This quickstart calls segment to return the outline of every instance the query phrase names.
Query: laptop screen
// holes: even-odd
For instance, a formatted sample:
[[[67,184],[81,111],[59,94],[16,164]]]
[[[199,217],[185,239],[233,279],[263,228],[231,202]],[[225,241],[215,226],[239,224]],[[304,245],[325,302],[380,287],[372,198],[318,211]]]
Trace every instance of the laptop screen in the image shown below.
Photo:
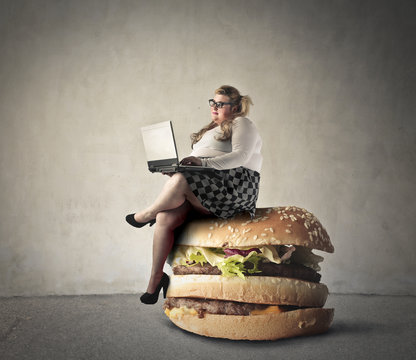
[[[150,162],[161,160],[170,159],[177,159],[177,152],[173,134],[171,121],[162,122],[141,128],[144,145],[147,161]]]

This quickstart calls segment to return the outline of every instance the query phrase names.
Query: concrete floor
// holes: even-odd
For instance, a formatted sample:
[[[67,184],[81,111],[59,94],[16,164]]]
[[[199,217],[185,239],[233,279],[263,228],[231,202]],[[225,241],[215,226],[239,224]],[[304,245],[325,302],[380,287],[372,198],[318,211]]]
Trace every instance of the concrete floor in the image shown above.
[[[335,307],[335,320],[329,332],[321,335],[266,342],[235,341],[202,337],[182,330],[173,325],[163,313],[161,298],[156,306],[141,305],[136,295],[80,296],[18,298],[0,298],[0,359],[179,359],[183,360],[222,359],[321,359],[416,359],[416,297],[401,297],[346,295],[331,294],[327,302],[327,307]]]

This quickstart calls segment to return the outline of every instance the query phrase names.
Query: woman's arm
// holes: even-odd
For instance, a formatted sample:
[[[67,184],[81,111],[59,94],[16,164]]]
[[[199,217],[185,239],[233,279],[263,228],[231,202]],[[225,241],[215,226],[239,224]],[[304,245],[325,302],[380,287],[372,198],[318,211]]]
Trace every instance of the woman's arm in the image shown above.
[[[226,154],[206,159],[202,159],[202,164],[205,166],[214,168],[220,170],[230,169],[244,166],[251,157],[255,149],[255,147],[260,138],[257,130],[254,124],[247,118],[237,118],[233,124],[231,141],[232,147],[232,151]]]

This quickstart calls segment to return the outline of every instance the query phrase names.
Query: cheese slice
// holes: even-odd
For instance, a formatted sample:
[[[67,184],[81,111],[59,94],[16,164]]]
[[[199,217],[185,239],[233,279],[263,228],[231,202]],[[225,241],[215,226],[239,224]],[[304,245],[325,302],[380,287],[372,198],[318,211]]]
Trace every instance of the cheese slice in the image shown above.
[[[278,307],[280,306],[274,305],[272,306],[268,306],[267,308],[263,309],[256,309],[250,312],[250,315],[259,315],[275,313],[280,313],[284,311]]]
[[[170,318],[179,318],[185,315],[196,315],[199,313],[193,308],[189,308],[185,306],[186,307],[174,308],[170,309],[165,309],[165,314]]]
[[[170,318],[179,318],[185,315],[198,315],[198,312],[193,308],[189,308],[185,306],[186,307],[175,308],[169,309],[165,309],[165,314]],[[250,315],[256,315],[271,314],[275,313],[275,314],[284,312],[285,311],[278,307],[280,306],[275,305],[271,305],[264,309],[257,309],[250,312]]]

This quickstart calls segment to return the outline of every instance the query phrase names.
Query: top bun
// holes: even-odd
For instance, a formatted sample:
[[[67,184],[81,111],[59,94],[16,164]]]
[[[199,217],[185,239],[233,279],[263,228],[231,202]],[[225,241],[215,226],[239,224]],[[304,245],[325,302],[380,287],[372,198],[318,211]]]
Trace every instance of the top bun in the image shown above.
[[[246,247],[268,245],[296,245],[333,253],[334,249],[327,232],[318,219],[310,212],[305,209],[293,206],[285,207],[263,208],[256,209],[256,216],[252,220],[248,213],[241,213],[229,219],[223,219],[210,217],[194,220],[186,224],[183,229],[178,235],[176,241],[176,245],[182,245],[206,247]]]

